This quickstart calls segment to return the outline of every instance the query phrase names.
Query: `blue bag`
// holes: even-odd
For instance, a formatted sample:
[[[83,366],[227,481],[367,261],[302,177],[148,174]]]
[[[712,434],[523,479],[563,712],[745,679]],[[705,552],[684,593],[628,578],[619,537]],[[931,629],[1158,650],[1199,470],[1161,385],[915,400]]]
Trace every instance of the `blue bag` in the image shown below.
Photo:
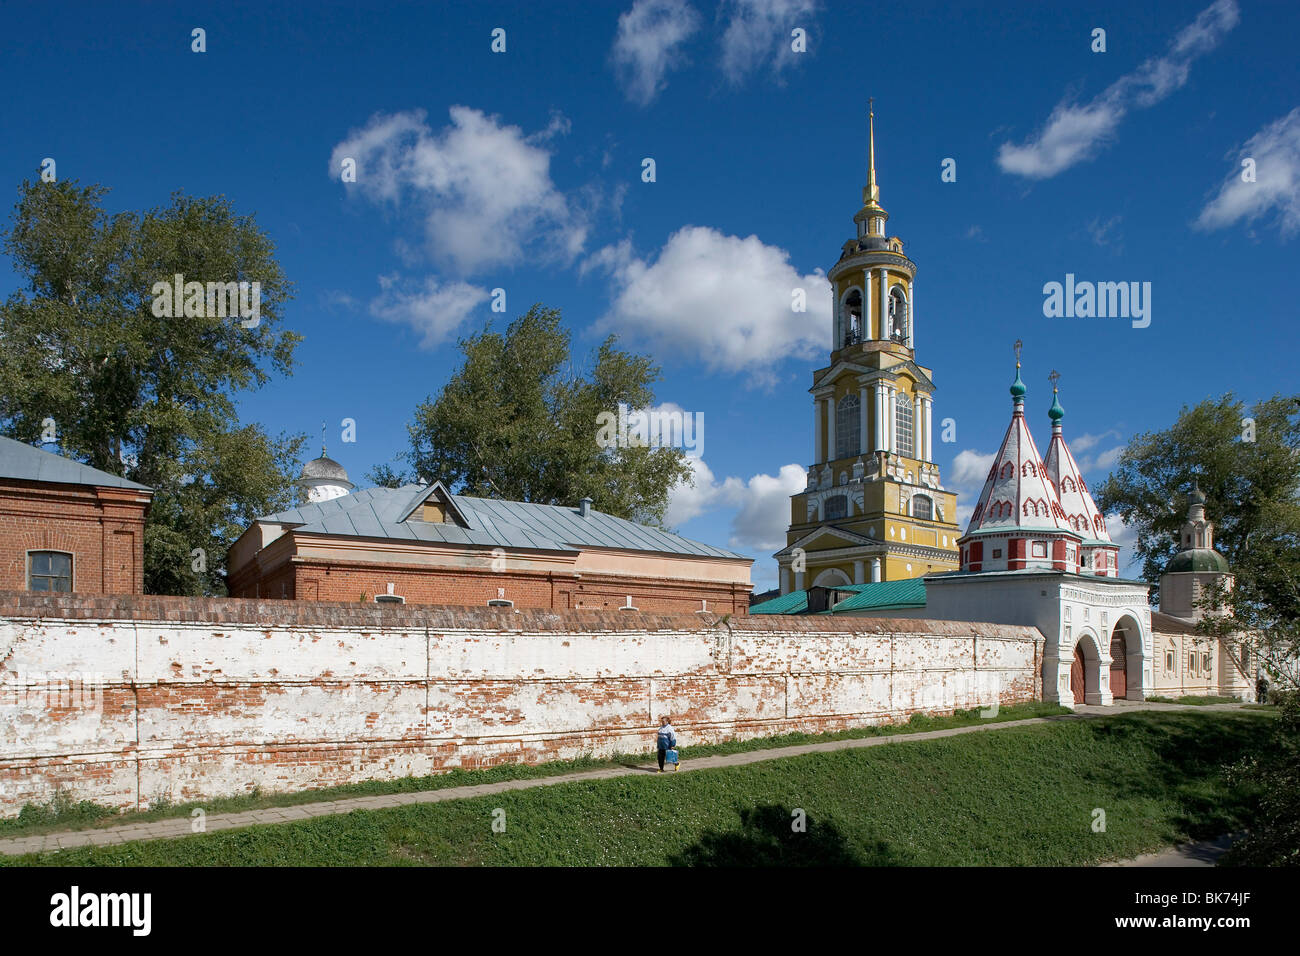
[[[677,749],[668,749],[665,753],[665,763],[677,765],[679,762],[679,757]]]

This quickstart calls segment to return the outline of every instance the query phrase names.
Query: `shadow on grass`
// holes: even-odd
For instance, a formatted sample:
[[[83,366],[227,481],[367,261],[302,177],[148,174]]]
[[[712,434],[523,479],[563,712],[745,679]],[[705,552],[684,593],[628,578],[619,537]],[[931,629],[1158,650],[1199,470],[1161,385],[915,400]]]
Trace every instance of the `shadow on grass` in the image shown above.
[[[1133,741],[1154,750],[1159,759],[1125,771],[1110,767],[1103,782],[1095,771],[1087,775],[1098,783],[1105,783],[1122,796],[1157,797],[1162,794],[1176,794],[1181,811],[1172,822],[1192,839],[1215,838],[1250,822],[1257,792],[1251,787],[1219,788],[1210,784],[1243,755],[1267,746],[1272,730],[1269,720],[1232,721],[1206,720],[1199,713],[1147,712],[1135,721],[1122,719],[1090,725],[1094,736],[1120,752]]]
[[[865,853],[859,852],[836,827],[807,815],[805,832],[797,832],[792,828],[793,818],[790,808],[776,805],[763,805],[739,810],[741,821],[738,830],[707,833],[681,853],[670,857],[668,862],[674,866],[713,867],[766,867],[901,866],[909,863],[884,841],[878,841]]]

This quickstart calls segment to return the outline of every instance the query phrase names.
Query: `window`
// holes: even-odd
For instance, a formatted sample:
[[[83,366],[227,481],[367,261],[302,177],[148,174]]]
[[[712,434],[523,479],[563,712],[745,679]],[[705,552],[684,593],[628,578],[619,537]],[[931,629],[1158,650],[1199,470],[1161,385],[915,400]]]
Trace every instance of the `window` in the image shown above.
[[[924,495],[915,495],[912,499],[912,516],[918,518],[927,519],[931,519],[933,515],[933,504],[932,499]]]
[[[860,452],[860,400],[857,395],[849,394],[840,399],[837,405],[836,416],[836,441],[835,458],[840,459],[857,456]]]
[[[1166,652],[1165,659],[1165,668],[1166,672],[1172,674],[1175,670],[1175,652],[1171,650]]]
[[[402,596],[391,594],[377,594],[374,598],[375,603],[380,604],[404,604],[406,599]]]
[[[993,549],[992,553],[992,557],[996,559],[1002,557],[1002,549],[998,548],[999,549]]]
[[[825,504],[825,520],[841,519],[847,517],[847,495],[835,495],[827,498]]]
[[[487,606],[492,607],[496,607],[509,608],[514,606],[513,601],[506,599],[492,599],[487,602]]]
[[[841,326],[844,346],[857,344],[866,338],[866,331],[863,327],[862,316],[862,293],[857,289],[853,289],[846,296],[843,302],[841,314]]]
[[[1197,656],[1195,652],[1188,652],[1188,666],[1187,671],[1189,675],[1195,676],[1197,672],[1196,668],[1197,662]]]
[[[1210,676],[1211,672],[1211,656],[1209,652],[1204,652],[1202,655],[1202,671],[1206,676]]]
[[[900,286],[894,286],[889,295],[889,315],[891,335],[891,340],[905,344],[908,340],[908,332],[909,318],[907,312],[907,304],[905,294]]]
[[[29,553],[28,572],[28,586],[30,590],[35,591],[68,593],[72,591],[72,554],[50,551],[35,551]]]
[[[895,414],[896,428],[896,448],[898,454],[912,458],[914,454],[913,437],[913,406],[911,397],[905,393],[899,392],[896,397],[896,410]]]
[[[1046,542],[1034,541],[1036,542],[1032,542],[1032,556],[1036,558],[1047,558],[1047,547]]]

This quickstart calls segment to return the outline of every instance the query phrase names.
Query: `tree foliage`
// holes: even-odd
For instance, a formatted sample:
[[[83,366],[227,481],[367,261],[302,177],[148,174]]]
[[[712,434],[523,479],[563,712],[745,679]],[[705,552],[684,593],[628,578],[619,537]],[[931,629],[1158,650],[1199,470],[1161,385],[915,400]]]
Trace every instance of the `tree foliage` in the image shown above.
[[[1260,660],[1275,678],[1294,684],[1297,637],[1300,632],[1300,399],[1277,395],[1247,407],[1230,393],[1183,410],[1169,430],[1135,436],[1124,451],[1116,469],[1098,491],[1098,503],[1107,512],[1118,512],[1135,531],[1145,577],[1154,582],[1180,547],[1178,533],[1187,516],[1187,494],[1195,481],[1207,496],[1205,516],[1215,524],[1215,545],[1228,561],[1236,582],[1232,590],[1209,589],[1200,603],[1210,614],[1199,629],[1232,644],[1240,670],[1253,680],[1253,663]],[[1253,653],[1244,657],[1241,653],[1248,645]]]
[[[26,285],[0,307],[0,427],[19,441],[39,442],[46,418],[55,420],[59,453],[156,489],[145,533],[145,587],[150,593],[222,593],[226,549],[253,516],[281,509],[293,500],[290,482],[305,439],[300,436],[269,437],[259,425],[239,425],[235,396],[263,385],[273,373],[290,374],[298,335],[281,327],[292,289],[274,256],[274,244],[249,216],[239,215],[225,197],[195,198],[176,193],[168,206],[140,212],[105,213],[103,186],[24,181],[2,247]],[[189,282],[260,282],[260,320],[250,328],[236,318],[154,316],[152,286],[179,273]]]
[[[536,305],[501,333],[488,328],[459,342],[464,362],[436,398],[418,405],[409,429],[412,445],[406,459],[418,475],[444,481],[460,494],[569,506],[588,496],[599,511],[647,523],[661,524],[672,486],[693,474],[682,450],[668,447],[601,447],[597,440],[599,414],[615,411],[620,402],[632,409],[647,408],[654,402],[652,384],[659,379],[659,369],[647,358],[619,350],[612,335],[595,350],[585,371],[572,361],[569,334],[561,325],[560,311]]]

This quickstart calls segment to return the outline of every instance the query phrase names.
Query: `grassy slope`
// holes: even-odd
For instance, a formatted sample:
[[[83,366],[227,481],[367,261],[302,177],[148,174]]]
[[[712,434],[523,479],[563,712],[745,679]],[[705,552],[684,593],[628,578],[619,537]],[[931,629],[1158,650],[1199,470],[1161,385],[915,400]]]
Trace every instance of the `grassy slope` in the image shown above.
[[[209,814],[230,813],[365,796],[433,790],[521,779],[533,779],[581,771],[647,763],[655,759],[653,751],[605,758],[588,757],[537,764],[505,764],[479,770],[455,770],[430,776],[367,781],[335,787],[287,793],[251,793],[180,804],[162,802],[145,811],[119,813],[111,808],[85,801],[76,803],[58,798],[45,804],[27,804],[17,818],[0,819],[0,839],[62,831],[124,825],[189,816],[196,807]],[[681,748],[682,759],[857,738],[910,733],[1063,714],[1070,711],[1053,704],[1034,702],[1000,708],[995,717],[984,718],[978,708],[943,717],[915,714],[907,724],[887,724],[820,734],[797,733]]]
[[[560,785],[447,803],[353,813],[175,840],[79,849],[0,862],[70,865],[362,865],[371,864],[630,865],[762,863],[949,865],[1078,864],[1129,856],[1183,839],[1217,835],[1242,825],[1251,794],[1228,792],[1218,768],[1266,739],[1274,718],[1263,713],[1182,711],[1061,722],[944,739],[788,758],[748,766]],[[807,812],[807,833],[791,832],[794,808]],[[1093,808],[1106,810],[1106,833],[1092,832]],[[492,833],[493,809],[505,809],[506,833]]]

